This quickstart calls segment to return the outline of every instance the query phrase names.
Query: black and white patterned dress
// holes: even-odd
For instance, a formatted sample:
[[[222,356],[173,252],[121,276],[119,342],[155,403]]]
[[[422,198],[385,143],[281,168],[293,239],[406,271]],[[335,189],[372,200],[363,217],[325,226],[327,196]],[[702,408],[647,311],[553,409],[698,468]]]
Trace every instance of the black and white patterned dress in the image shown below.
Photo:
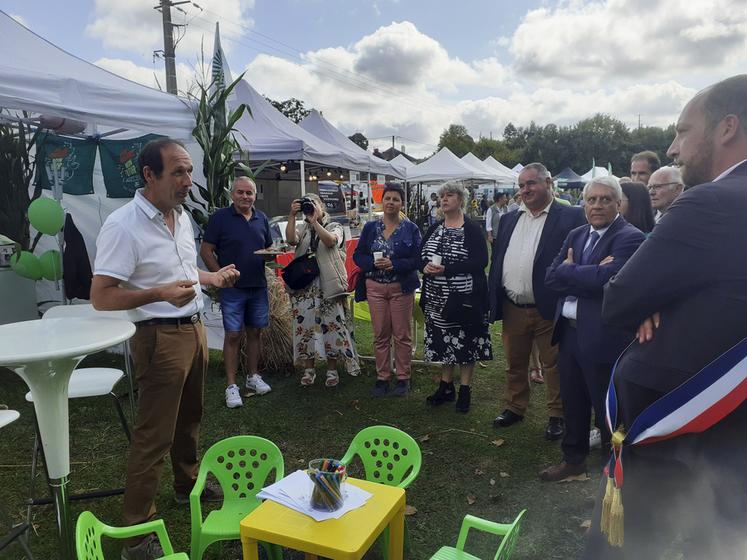
[[[463,364],[492,359],[492,347],[487,322],[480,326],[467,328],[457,323],[449,323],[440,314],[451,292],[471,293],[473,289],[473,274],[465,273],[447,277],[443,275],[436,276],[424,275],[423,292],[425,299],[425,342],[424,357],[426,361],[448,364]],[[469,253],[465,244],[465,234],[464,227],[450,228],[441,223],[433,232],[424,244],[421,255],[424,260],[430,261],[434,254],[442,255],[442,264],[446,266],[468,260]]]

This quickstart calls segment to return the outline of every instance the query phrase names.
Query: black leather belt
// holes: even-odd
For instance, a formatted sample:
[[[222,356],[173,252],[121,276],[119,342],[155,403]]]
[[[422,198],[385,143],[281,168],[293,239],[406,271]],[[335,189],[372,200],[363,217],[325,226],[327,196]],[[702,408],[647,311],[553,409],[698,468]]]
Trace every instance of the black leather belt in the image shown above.
[[[566,318],[568,325],[574,328],[577,328],[577,320],[568,318]]]
[[[175,318],[153,318],[136,322],[136,326],[140,327],[158,325],[174,325],[195,324],[200,322],[200,314],[197,313],[190,316]]]
[[[507,298],[510,303],[516,307],[525,309],[536,308],[536,304],[525,304],[517,303],[513,301],[509,298]]]

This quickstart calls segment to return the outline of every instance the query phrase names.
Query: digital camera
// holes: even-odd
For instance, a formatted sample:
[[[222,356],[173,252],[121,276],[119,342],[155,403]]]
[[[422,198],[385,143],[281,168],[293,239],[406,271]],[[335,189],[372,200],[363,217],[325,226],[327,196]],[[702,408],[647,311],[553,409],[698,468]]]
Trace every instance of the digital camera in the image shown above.
[[[304,197],[298,200],[301,206],[301,211],[304,215],[309,216],[314,214],[316,208],[312,200],[308,197]]]

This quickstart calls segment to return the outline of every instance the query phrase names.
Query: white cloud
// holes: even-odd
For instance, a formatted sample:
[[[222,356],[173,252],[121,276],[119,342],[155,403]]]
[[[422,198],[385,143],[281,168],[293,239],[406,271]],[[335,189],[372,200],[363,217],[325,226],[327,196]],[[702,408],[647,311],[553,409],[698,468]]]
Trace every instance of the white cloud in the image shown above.
[[[102,58],[93,62],[98,66],[127,79],[153,88],[165,91],[166,87],[164,70],[162,64],[150,68],[143,66],[139,66],[130,60],[124,59]],[[190,90],[197,79],[195,69],[184,63],[180,63],[176,65],[177,79],[177,87],[180,92],[185,92]]]
[[[150,58],[152,51],[163,49],[163,32],[161,12],[152,7],[157,3],[152,0],[95,0],[95,20],[85,28],[89,36],[100,39],[105,47],[137,53],[146,58]],[[254,8],[254,0],[201,0],[198,4],[204,9],[201,11],[189,4],[177,7],[187,11],[186,15],[173,7],[171,11],[172,23],[177,24],[189,23],[186,27],[175,27],[174,35],[175,40],[181,38],[176,48],[177,56],[187,60],[195,60],[203,43],[207,58],[212,53],[215,22],[221,20],[221,37],[231,39],[239,37],[254,24],[247,14]],[[222,43],[225,51],[230,52],[231,42],[227,41]]]
[[[528,12],[513,34],[510,50],[514,56],[517,74],[528,79],[545,83],[554,80],[592,85],[606,85],[656,80],[674,73],[696,73],[722,77],[743,68],[744,53],[747,48],[747,11],[742,0],[711,0],[707,2],[672,0],[605,0],[597,2],[574,0],[559,3],[554,7],[544,7]]]

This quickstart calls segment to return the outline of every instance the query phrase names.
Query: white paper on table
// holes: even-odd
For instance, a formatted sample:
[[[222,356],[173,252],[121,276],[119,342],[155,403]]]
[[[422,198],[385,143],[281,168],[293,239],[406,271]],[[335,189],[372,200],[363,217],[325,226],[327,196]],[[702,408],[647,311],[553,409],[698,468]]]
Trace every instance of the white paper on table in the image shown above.
[[[313,488],[313,482],[305,471],[298,470],[279,481],[262,489],[256,496],[260,499],[269,499],[311,517],[317,521],[323,521],[329,519],[337,519],[352,510],[363,506],[372,494],[351,484],[345,484],[343,489],[345,497],[342,507],[336,511],[328,512],[313,509],[310,505],[310,501]]]

